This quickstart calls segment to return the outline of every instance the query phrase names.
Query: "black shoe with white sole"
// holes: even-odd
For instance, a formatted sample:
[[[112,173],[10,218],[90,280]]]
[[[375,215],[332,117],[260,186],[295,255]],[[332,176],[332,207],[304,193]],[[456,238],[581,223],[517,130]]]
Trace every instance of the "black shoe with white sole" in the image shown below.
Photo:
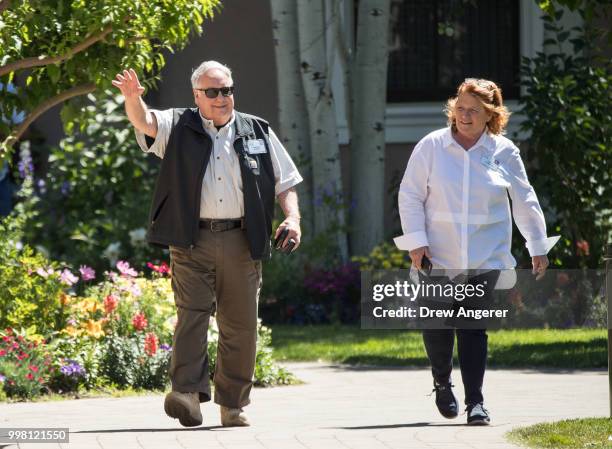
[[[484,407],[482,403],[477,403],[468,405],[466,409],[467,413],[467,425],[490,425],[490,417],[488,411]]]
[[[434,388],[432,392],[436,393],[435,403],[439,411],[445,418],[452,419],[458,417],[458,402],[452,390],[453,385],[449,383],[445,384],[440,384],[434,383]]]

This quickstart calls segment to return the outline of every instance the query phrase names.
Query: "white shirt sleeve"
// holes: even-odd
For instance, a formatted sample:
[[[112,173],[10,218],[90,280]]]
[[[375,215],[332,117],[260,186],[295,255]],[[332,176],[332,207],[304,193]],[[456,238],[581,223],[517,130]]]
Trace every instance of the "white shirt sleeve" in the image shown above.
[[[163,158],[165,153],[166,147],[168,143],[172,127],[173,113],[173,109],[168,109],[166,110],[149,110],[155,115],[157,122],[157,134],[153,143],[150,147],[148,147],[145,134],[136,129],[135,128],[136,139],[142,151],[156,154],[159,158]]]
[[[275,179],[275,194],[277,195],[300,183],[303,179],[293,161],[287,151],[271,128],[269,128],[270,153]]]
[[[428,145],[424,141],[420,141],[415,147],[410,157],[402,180],[399,188],[398,199],[399,212],[402,228],[404,234],[394,239],[396,246],[400,249],[409,251],[424,246],[429,246],[426,230],[425,221],[425,210],[424,205],[427,197],[428,191],[429,164],[427,158],[426,150]]]
[[[560,236],[547,238],[547,234],[545,220],[536,194],[528,179],[524,165],[519,152],[518,148],[514,148],[512,153],[504,165],[505,170],[508,174],[508,180],[510,184],[509,192],[512,202],[512,210],[515,223],[526,241],[526,246],[529,252],[530,256],[543,255],[547,254],[560,238]]]

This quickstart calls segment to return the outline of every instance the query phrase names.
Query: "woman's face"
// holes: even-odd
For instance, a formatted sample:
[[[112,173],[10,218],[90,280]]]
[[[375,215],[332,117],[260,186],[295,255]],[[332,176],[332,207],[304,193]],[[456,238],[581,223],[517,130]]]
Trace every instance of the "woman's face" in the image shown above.
[[[458,97],[454,107],[455,111],[456,125],[458,132],[464,137],[471,139],[477,139],[485,129],[487,122],[491,119],[491,115],[485,108],[481,101],[476,97],[469,93],[463,92]]]

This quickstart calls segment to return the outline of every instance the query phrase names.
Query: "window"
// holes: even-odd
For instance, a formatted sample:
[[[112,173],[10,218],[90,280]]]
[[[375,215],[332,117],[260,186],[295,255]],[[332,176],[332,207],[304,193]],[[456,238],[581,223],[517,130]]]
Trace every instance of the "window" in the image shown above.
[[[444,100],[454,94],[458,85],[464,78],[475,77],[491,79],[502,87],[505,99],[517,99],[519,95],[520,35],[519,25],[520,19],[519,0],[392,0],[391,19],[391,37],[389,59],[387,97],[389,103],[401,103]]]

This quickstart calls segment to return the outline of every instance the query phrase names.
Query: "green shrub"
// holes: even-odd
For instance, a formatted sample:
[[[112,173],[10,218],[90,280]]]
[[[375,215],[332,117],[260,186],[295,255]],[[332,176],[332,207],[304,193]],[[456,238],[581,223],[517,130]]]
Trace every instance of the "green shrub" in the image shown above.
[[[22,201],[15,209],[12,214],[6,217],[0,218],[0,259],[2,263],[0,270],[0,329],[12,327],[19,327],[28,328],[30,333],[47,334],[63,326],[63,312],[60,300],[62,293],[66,287],[61,280],[62,271],[59,264],[50,261],[28,245],[23,243],[23,228],[27,215],[25,205]],[[31,178],[27,178],[22,189],[22,195],[27,195],[31,188]]]
[[[148,222],[148,210],[159,164],[155,157],[143,153],[137,145],[132,127],[125,116],[120,98],[113,98],[107,93],[108,97],[91,98],[97,104],[88,108],[97,120],[92,120],[83,134],[70,136],[61,141],[59,147],[51,149],[48,174],[36,191],[41,199],[36,205],[37,216],[27,223],[27,240],[33,244],[45,248],[53,260],[63,260],[74,266],[85,264],[91,265],[98,272],[113,266],[118,259],[130,260],[137,265],[147,260],[161,259],[162,251],[145,244],[145,228]]]
[[[526,93],[520,99],[526,119],[521,128],[529,133],[527,160],[530,167],[530,178],[539,195],[551,233],[562,235],[562,239],[551,253],[552,264],[569,268],[588,267],[601,267],[605,244],[612,241],[612,114],[610,107],[612,100],[612,67],[610,59],[601,60],[596,58],[595,40],[588,30],[580,29],[565,30],[559,25],[563,12],[556,10],[553,2],[546,2],[545,28],[554,36],[544,41],[547,52],[540,52],[533,59],[524,58],[522,64],[522,83]],[[588,9],[583,2],[572,2],[584,18]],[[562,45],[573,45],[573,53],[565,53]],[[516,238],[514,248],[523,247]]]

